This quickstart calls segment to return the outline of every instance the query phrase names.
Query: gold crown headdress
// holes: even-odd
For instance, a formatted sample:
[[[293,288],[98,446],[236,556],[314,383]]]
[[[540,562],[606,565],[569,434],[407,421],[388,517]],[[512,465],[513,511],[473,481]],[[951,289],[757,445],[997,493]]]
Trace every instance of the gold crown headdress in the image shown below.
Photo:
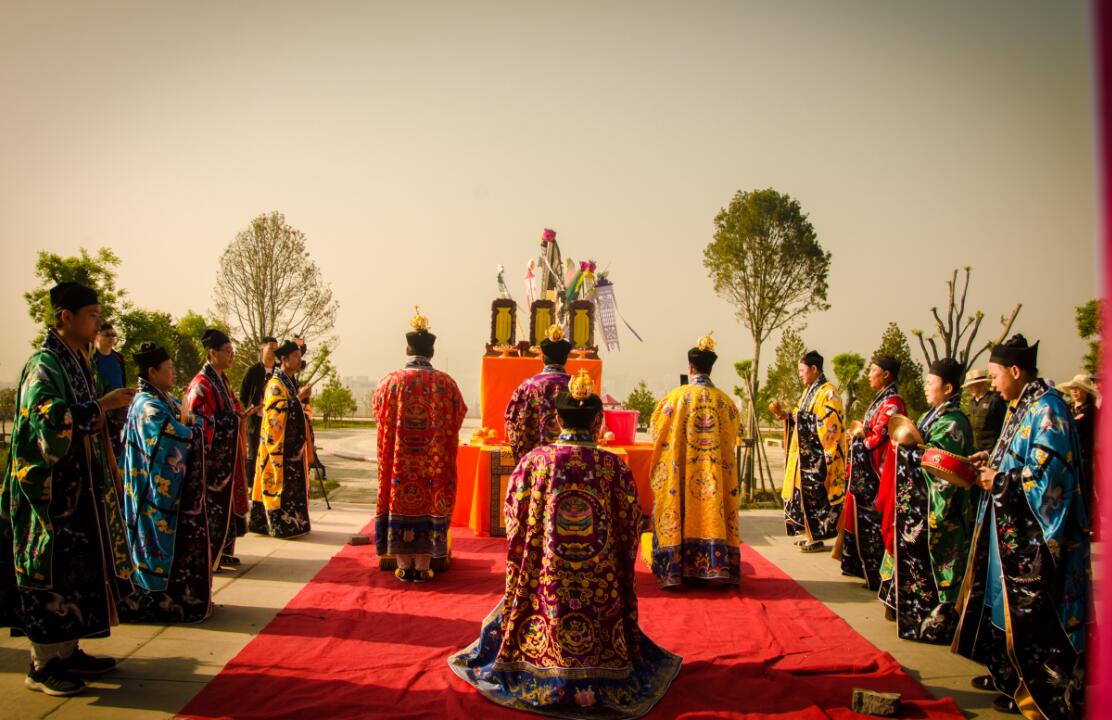
[[[709,351],[714,352],[716,344],[712,336],[714,331],[712,330],[706,335],[699,338],[696,345],[699,350],[705,352]]]
[[[415,315],[411,320],[411,326],[415,332],[427,332],[429,329],[429,322],[428,318],[420,313],[419,306],[415,306]]]
[[[576,375],[569,382],[569,393],[571,397],[581,403],[585,400],[592,394],[594,389],[593,382],[589,374],[585,369],[581,368]]]
[[[549,325],[546,335],[547,339],[552,342],[557,342],[564,339],[564,332],[562,327],[558,324]]]

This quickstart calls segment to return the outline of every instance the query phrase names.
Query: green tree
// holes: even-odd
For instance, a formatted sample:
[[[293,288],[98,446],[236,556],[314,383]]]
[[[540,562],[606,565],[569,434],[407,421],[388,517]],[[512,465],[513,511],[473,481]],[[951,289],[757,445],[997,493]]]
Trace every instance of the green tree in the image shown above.
[[[727,208],[721,209],[714,219],[715,232],[712,241],[705,247],[703,261],[717,293],[734,306],[736,316],[749,331],[754,345],[748,393],[751,403],[758,401],[762,346],[772,333],[799,321],[810,312],[828,309],[827,292],[831,256],[820,245],[813,227],[797,200],[768,188],[760,190],[737,192]],[[753,496],[753,465],[751,456],[741,474],[748,498]],[[751,425],[745,434],[756,438],[756,413],[748,412]]]
[[[1088,342],[1089,350],[1083,358],[1083,368],[1091,374],[1099,373],[1102,329],[1103,301],[1094,299],[1076,308],[1075,320],[1079,336]]]
[[[108,248],[100,248],[94,256],[82,247],[78,256],[63,257],[57,254],[44,251],[39,252],[33,275],[39,280],[39,287],[24,294],[30,317],[43,330],[33,341],[33,346],[40,344],[46,329],[53,325],[53,313],[49,299],[49,289],[60,282],[79,282],[96,290],[102,309],[102,317],[110,319],[127,306],[125,291],[116,288],[116,269],[121,260]]]
[[[835,376],[843,396],[843,400],[846,416],[850,417],[858,400],[857,386],[866,365],[865,359],[857,353],[841,353],[832,359]]]
[[[901,368],[897,378],[897,389],[907,407],[909,417],[916,419],[928,408],[923,389],[923,367],[914,357],[906,336],[896,323],[890,322],[882,336],[880,344],[873,355],[890,355],[900,360]],[[857,397],[871,401],[875,394],[868,384],[867,372],[858,380],[856,391]],[[853,418],[860,420],[869,403],[861,402]]]
[[[357,404],[351,390],[333,377],[323,389],[318,397],[314,399],[312,405],[321,414],[326,425],[334,419],[352,415],[357,410]]]
[[[181,394],[206,361],[207,354],[200,341],[201,336],[206,328],[213,327],[227,331],[223,323],[209,321],[190,310],[176,322],[168,312],[130,308],[118,317],[115,324],[121,336],[119,350],[129,364],[131,383],[137,382],[134,354],[143,342],[153,342],[165,348],[174,362],[176,373],[175,394]],[[236,378],[229,378],[233,383],[233,388],[238,387]]]
[[[768,405],[774,401],[778,402],[785,408],[790,408],[798,402],[804,389],[798,373],[799,360],[806,351],[802,336],[793,328],[788,328],[783,332],[779,343],[775,351],[775,359],[767,374],[765,385],[757,399],[757,407],[761,417],[768,422],[775,424],[780,421],[768,410]]]
[[[7,423],[14,421],[16,407],[16,388],[4,388],[0,390],[0,439],[7,440]]]
[[[644,380],[640,380],[635,388],[631,391],[624,404],[627,409],[638,411],[638,427],[643,430],[648,427],[653,412],[658,402]]]

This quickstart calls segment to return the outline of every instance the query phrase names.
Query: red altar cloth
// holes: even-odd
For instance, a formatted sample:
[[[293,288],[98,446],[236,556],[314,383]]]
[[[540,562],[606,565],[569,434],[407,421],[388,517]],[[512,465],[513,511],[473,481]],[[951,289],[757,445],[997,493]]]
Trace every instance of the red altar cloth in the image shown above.
[[[480,385],[480,411],[482,427],[491,428],[497,433],[492,440],[500,441],[505,439],[504,414],[510,398],[515,389],[526,379],[540,372],[544,366],[543,361],[538,357],[506,357],[491,356],[482,358]],[[582,368],[588,370],[597,391],[601,387],[602,373],[602,360],[570,359],[566,365],[568,372],[574,375]]]
[[[468,527],[478,536],[504,536],[502,509],[508,481],[514,467],[511,457],[502,457],[500,445],[475,446],[461,443],[457,455],[457,496],[452,518],[452,526]],[[647,442],[623,446],[608,446],[604,448],[619,455],[630,467],[634,475],[640,504],[646,516],[652,515],[653,498],[649,484],[653,446]]]

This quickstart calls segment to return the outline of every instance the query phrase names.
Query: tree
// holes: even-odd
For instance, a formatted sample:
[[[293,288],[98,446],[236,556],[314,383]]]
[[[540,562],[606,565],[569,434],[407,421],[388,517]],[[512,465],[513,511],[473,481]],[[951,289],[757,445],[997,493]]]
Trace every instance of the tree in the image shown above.
[[[373,418],[374,416],[373,404],[375,391],[374,389],[365,390],[360,402],[360,407],[358,410],[363,417]]]
[[[13,421],[15,417],[16,407],[16,388],[4,388],[0,390],[0,439],[7,438],[7,423]]]
[[[843,395],[844,410],[846,417],[850,415],[856,403],[857,397],[857,385],[862,376],[862,372],[866,365],[865,359],[857,353],[842,353],[835,356],[832,360],[835,375]]]
[[[750,402],[755,403],[759,396],[759,378],[762,345],[773,332],[799,321],[808,313],[827,309],[827,283],[831,256],[819,244],[813,227],[798,202],[789,196],[770,189],[737,192],[730,204],[716,215],[714,237],[704,250],[704,263],[717,293],[734,306],[736,316],[749,331],[754,345],[751,370],[748,380]],[[748,497],[753,497],[753,465],[750,461],[742,473]],[[748,412],[752,426],[747,430],[751,438],[757,435],[755,412]]]
[[[308,254],[305,234],[288,224],[282,213],[272,212],[255,217],[247,228],[238,233],[222,254],[214,294],[216,309],[242,343],[254,348],[263,336],[274,336],[280,340],[300,336],[309,339],[321,362],[328,360],[325,348],[332,344],[328,336],[334,325],[338,305],[320,271]]]
[[[914,357],[906,336],[896,323],[890,322],[882,336],[880,344],[872,356],[887,355],[899,359],[901,367],[897,378],[897,389],[907,408],[909,418],[917,418],[928,409],[923,387],[923,367]],[[858,398],[873,398],[875,393],[869,386],[866,373],[857,381],[856,394]],[[861,419],[869,403],[858,403],[858,407],[853,415],[853,419]]]
[[[133,383],[137,381],[137,370],[133,360],[134,354],[143,342],[153,342],[165,348],[173,360],[176,371],[174,394],[181,394],[206,361],[207,354],[200,341],[201,336],[206,328],[213,327],[227,331],[222,322],[208,320],[190,310],[175,322],[168,312],[150,311],[133,307],[122,313],[115,322],[121,338],[118,348],[132,369],[130,378]],[[234,387],[238,387],[237,379],[229,378]]]
[[[175,347],[170,351],[174,359],[179,381],[187,385],[207,361],[207,351],[200,342],[205,329],[216,328],[228,334],[229,329],[225,323],[213,318],[206,318],[189,309],[175,324]],[[235,372],[240,368],[237,363],[229,373],[229,381],[234,389],[238,388],[243,375]],[[248,351],[241,345],[237,350],[237,356]]]
[[[658,402],[644,380],[640,380],[637,386],[631,391],[624,404],[627,409],[638,411],[638,427],[643,430],[647,428],[650,422],[652,414]]]
[[[1100,366],[1100,357],[1104,301],[1094,299],[1076,308],[1075,320],[1079,336],[1089,344],[1089,351],[1083,358],[1083,368],[1090,374],[1098,373]]]
[[[1009,316],[1000,318],[1002,331],[996,340],[980,346],[976,353],[971,354],[985,314],[978,309],[973,316],[966,316],[966,303],[971,277],[971,267],[966,265],[963,285],[958,298],[958,270],[954,269],[952,277],[948,282],[948,306],[944,322],[936,307],[930,308],[936,324],[936,332],[926,338],[923,330],[911,330],[918,340],[927,365],[942,358],[953,358],[962,364],[963,371],[975,365],[980,356],[991,349],[992,345],[1003,341],[1008,334],[1022,306],[1018,303]]]
[[[126,308],[125,291],[116,288],[116,269],[121,260],[108,248],[100,248],[94,256],[82,247],[78,256],[65,257],[44,251],[39,251],[34,274],[40,282],[40,287],[24,294],[31,318],[43,331],[53,325],[53,312],[49,300],[49,289],[60,282],[79,282],[97,291],[104,319],[111,319],[121,310]],[[43,332],[32,341],[36,346],[42,342]]]
[[[350,389],[345,386],[333,377],[313,403],[314,408],[320,412],[326,425],[334,418],[341,418],[353,414],[357,408],[357,404]]]
[[[758,408],[762,417],[771,422],[779,422],[768,409],[770,402],[777,401],[786,408],[798,402],[804,389],[803,384],[799,376],[798,367],[800,359],[806,351],[803,339],[795,329],[789,328],[783,332],[775,353],[775,361],[768,371],[765,386],[758,397]]]
[[[748,383],[752,370],[752,361],[747,359],[740,361],[734,363],[734,369],[738,376],[743,382],[743,386],[733,385],[733,392],[742,402],[742,406],[747,409],[753,404],[748,393]]]

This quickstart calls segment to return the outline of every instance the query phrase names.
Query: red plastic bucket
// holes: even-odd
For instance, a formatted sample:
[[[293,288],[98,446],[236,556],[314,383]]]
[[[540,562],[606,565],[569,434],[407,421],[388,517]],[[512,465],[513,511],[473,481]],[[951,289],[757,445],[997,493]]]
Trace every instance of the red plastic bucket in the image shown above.
[[[614,433],[614,443],[620,445],[629,445],[634,444],[639,413],[635,410],[615,409],[604,409],[604,420],[607,430]]]

